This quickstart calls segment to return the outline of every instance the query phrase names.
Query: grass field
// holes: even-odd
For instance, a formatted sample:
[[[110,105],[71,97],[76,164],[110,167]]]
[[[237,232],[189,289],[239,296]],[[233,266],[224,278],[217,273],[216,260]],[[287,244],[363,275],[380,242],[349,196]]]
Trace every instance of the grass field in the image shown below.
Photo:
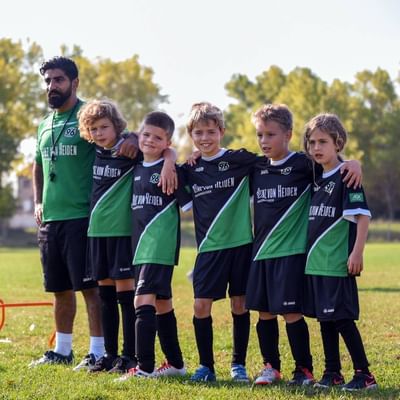
[[[350,398],[399,399],[400,361],[400,244],[374,244],[368,243],[365,258],[366,269],[359,279],[361,319],[358,325],[364,340],[371,366],[380,386],[380,390],[354,394],[344,394],[337,390],[320,393],[311,388],[293,390],[284,384],[272,387],[252,388],[246,385],[231,384],[229,373],[231,349],[231,318],[227,300],[215,302],[213,315],[214,327],[214,347],[218,383],[209,386],[188,384],[185,379],[127,381],[123,384],[113,383],[114,376],[107,374],[89,375],[83,372],[73,372],[70,368],[59,366],[28,369],[27,366],[31,360],[40,356],[48,347],[48,340],[53,328],[52,307],[7,308],[4,327],[0,332],[0,399],[147,399],[263,399],[339,399]],[[6,303],[52,301],[52,296],[43,292],[41,269],[37,249],[4,249],[0,250],[0,298]],[[179,328],[180,341],[189,373],[197,367],[198,359],[192,324],[192,288],[186,277],[186,272],[192,267],[195,255],[194,249],[184,248],[181,254],[181,262],[174,275],[174,299]],[[86,354],[88,345],[87,324],[82,300],[79,295],[78,312],[74,334],[74,350],[77,360]],[[254,377],[262,367],[254,325],[257,319],[255,312],[252,316],[252,328],[247,360],[248,372]],[[318,325],[315,321],[309,320],[316,378],[320,377],[323,370],[323,357]],[[280,319],[281,344],[280,348],[284,378],[290,378],[293,365],[283,323]],[[342,347],[343,373],[348,380],[352,375],[351,364],[347,351]],[[157,362],[162,362],[162,355],[157,347]]]

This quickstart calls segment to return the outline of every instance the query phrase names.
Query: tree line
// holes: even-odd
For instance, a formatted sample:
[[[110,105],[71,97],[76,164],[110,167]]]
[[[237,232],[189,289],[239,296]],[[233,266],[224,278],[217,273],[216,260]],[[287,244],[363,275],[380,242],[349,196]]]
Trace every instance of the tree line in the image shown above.
[[[345,156],[360,159],[364,175],[363,181],[374,217],[386,218],[391,220],[400,218],[400,192],[398,188],[400,180],[400,159],[397,148],[400,126],[400,102],[395,82],[385,70],[370,71],[366,70],[357,73],[352,84],[336,79],[330,84],[324,81],[308,68],[296,68],[286,74],[277,66],[271,66],[252,79],[243,74],[234,74],[224,87],[232,102],[225,111],[227,130],[225,145],[235,148],[243,147],[258,152],[255,132],[250,120],[251,113],[264,103],[285,103],[292,110],[294,118],[294,135],[292,141],[292,150],[301,150],[303,126],[311,117],[321,112],[330,112],[338,114],[350,134]],[[10,186],[5,181],[6,175],[22,157],[17,151],[20,141],[24,138],[35,136],[38,123],[48,110],[43,83],[38,71],[43,58],[43,52],[40,45],[0,38],[0,219],[9,217],[13,213],[15,205]],[[110,97],[118,103],[131,129],[136,129],[146,112],[159,108],[169,100],[155,81],[153,68],[141,65],[137,55],[117,62],[107,58],[87,59],[78,45],[70,49],[62,47],[59,53],[74,58],[80,69],[80,85],[79,94],[85,99]],[[177,142],[178,152],[186,153],[190,147],[187,140]],[[185,137],[184,129],[179,127],[180,138]]]

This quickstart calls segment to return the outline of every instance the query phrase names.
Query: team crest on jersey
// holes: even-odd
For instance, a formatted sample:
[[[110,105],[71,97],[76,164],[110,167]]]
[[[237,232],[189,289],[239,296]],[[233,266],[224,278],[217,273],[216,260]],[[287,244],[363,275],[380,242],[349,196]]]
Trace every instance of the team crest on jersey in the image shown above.
[[[292,167],[287,167],[283,169],[281,169],[281,174],[284,175],[289,175],[291,173],[292,169]]]
[[[218,170],[221,172],[227,171],[229,168],[229,163],[226,161],[222,161],[220,162],[219,162],[218,166]]]
[[[350,193],[349,196],[350,203],[358,202],[362,202],[364,201],[364,197],[362,192],[357,192],[359,193]]]
[[[335,186],[335,182],[331,181],[324,187],[324,191],[328,193],[330,195],[331,195],[333,191]]]
[[[203,172],[204,171],[204,167],[199,167],[195,169],[195,172]]]
[[[158,184],[160,180],[160,175],[159,173],[156,173],[152,174],[149,181],[154,184]]]
[[[70,127],[65,130],[64,135],[66,137],[70,137],[68,138],[74,137],[77,133],[77,128],[75,127]]]

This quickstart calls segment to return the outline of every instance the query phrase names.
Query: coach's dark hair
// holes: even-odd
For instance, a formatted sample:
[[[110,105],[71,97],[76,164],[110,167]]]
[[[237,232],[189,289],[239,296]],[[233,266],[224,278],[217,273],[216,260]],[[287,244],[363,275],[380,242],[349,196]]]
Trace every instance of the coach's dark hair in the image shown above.
[[[162,129],[166,132],[169,139],[172,137],[175,128],[175,124],[172,118],[167,114],[163,112],[158,111],[154,111],[149,113],[144,117],[140,131],[144,130],[143,129],[144,125],[151,125]]]
[[[56,56],[43,62],[39,70],[41,75],[43,76],[47,70],[52,69],[61,69],[68,77],[71,81],[78,77],[78,69],[76,63],[71,59],[66,57],[60,56]]]

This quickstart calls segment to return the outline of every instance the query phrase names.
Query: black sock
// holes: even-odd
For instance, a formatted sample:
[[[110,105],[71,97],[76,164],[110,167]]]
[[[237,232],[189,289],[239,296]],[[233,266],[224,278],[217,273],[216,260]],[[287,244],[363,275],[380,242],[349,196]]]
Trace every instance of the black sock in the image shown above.
[[[311,373],[313,370],[312,359],[310,347],[310,343],[308,327],[306,322],[304,318],[303,318],[293,323],[286,323],[286,329],[293,358],[294,358],[296,367],[300,367],[301,366],[307,368]]]
[[[134,290],[127,291],[117,292],[117,298],[121,308],[122,319],[123,335],[123,345],[122,354],[129,357],[133,359],[135,358],[135,324],[136,318],[134,306]]]
[[[320,321],[320,328],[323,345],[325,360],[325,370],[331,372],[335,372],[340,373],[341,369],[340,355],[339,348],[339,333],[337,330],[336,325],[334,321]]]
[[[343,339],[350,354],[353,364],[354,370],[360,370],[364,373],[368,374],[370,373],[368,367],[369,366],[361,336],[357,327],[354,320],[346,319],[336,321],[336,326]]]
[[[276,370],[280,371],[281,366],[279,350],[279,328],[277,318],[267,320],[263,320],[259,319],[256,327],[260,349],[263,359],[264,365],[268,363]]]
[[[157,315],[157,330],[161,348],[168,362],[177,369],[181,369],[184,365],[181,351],[178,338],[177,323],[175,315],[174,310],[172,310],[164,314]]]
[[[136,336],[136,354],[139,367],[142,370],[150,373],[154,371],[155,361],[155,348],[156,326],[156,310],[154,306],[150,305],[142,305],[136,309],[136,322],[135,326]]]
[[[99,294],[101,301],[101,315],[104,339],[105,348],[106,354],[112,357],[116,357],[118,353],[118,342],[119,320],[119,314],[116,291],[115,286],[109,285],[105,286],[99,285]]]
[[[211,316],[204,318],[199,318],[193,317],[193,321],[197,346],[200,360],[200,364],[209,368],[213,373],[214,371],[213,344],[212,317]]]
[[[248,311],[240,315],[232,313],[233,323],[233,343],[232,364],[238,364],[245,365],[246,361],[246,357],[249,339],[250,329],[250,314]]]

